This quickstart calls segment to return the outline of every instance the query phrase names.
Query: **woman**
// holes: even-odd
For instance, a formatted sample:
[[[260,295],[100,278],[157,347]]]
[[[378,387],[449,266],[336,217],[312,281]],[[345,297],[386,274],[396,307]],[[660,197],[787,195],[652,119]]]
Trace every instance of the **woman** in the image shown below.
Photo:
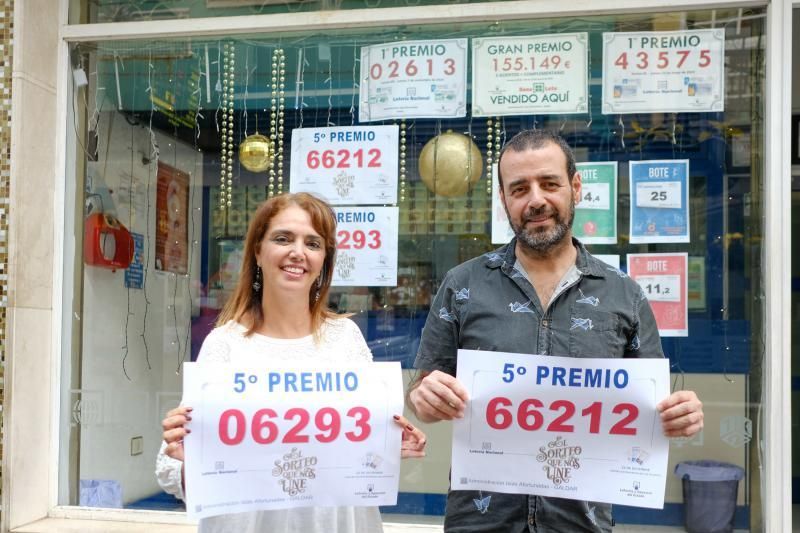
[[[332,277],[336,247],[335,217],[331,207],[308,193],[277,195],[261,205],[250,223],[245,243],[242,266],[237,287],[221,313],[216,327],[205,339],[198,357],[199,361],[235,362],[242,354],[257,351],[268,361],[310,361],[324,363],[367,363],[373,359],[359,328],[350,320],[328,310],[326,304]],[[205,533],[229,531],[244,532],[319,532],[358,533],[383,531],[378,507],[308,507],[286,510],[251,512],[212,517],[201,520],[199,531]],[[183,426],[191,419],[191,406],[182,406],[170,411],[162,423],[165,441],[159,454],[156,472],[161,488],[183,500],[183,438],[190,431]],[[393,418],[403,428],[402,457],[420,457],[424,455],[425,435],[399,414]]]

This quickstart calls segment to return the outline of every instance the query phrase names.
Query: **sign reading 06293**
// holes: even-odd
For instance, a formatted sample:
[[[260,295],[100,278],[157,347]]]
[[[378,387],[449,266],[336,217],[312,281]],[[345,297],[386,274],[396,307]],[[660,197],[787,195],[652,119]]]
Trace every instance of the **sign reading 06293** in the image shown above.
[[[333,366],[302,364],[261,364],[187,363],[184,367],[184,403],[194,407],[189,436],[185,437],[187,512],[194,518],[257,510],[279,509],[308,506],[372,505],[395,505],[397,497],[400,455],[400,428],[392,423],[392,414],[402,412],[403,394],[399,362]],[[237,360],[258,361],[258,354],[238,354]]]

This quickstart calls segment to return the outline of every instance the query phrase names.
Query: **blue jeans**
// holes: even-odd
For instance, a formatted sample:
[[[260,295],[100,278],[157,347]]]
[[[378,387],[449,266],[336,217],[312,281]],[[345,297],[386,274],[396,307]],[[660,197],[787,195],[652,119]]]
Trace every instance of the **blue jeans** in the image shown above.
[[[496,493],[484,491],[449,491],[446,506],[444,532],[452,533],[610,533],[612,528],[611,505],[607,504],[557,498],[549,498],[525,495]]]

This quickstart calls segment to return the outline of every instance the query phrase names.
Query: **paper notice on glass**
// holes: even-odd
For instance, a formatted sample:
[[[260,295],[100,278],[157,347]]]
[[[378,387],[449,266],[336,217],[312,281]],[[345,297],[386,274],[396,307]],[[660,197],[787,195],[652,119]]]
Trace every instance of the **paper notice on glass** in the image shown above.
[[[470,399],[464,418],[454,421],[451,484],[452,490],[485,490],[495,492],[538,495],[663,509],[668,458],[668,440],[663,434],[656,404],[669,395],[669,369],[667,359],[571,358],[459,350],[457,377],[466,388]]]
[[[507,214],[500,196],[500,192],[497,178],[498,164],[492,164],[492,195],[491,218],[491,235],[493,244],[507,244],[514,236],[513,230],[508,220]]]
[[[688,253],[652,253],[650,254],[631,254],[627,255],[628,275],[639,284],[647,297],[654,314],[659,331],[661,336],[688,336]]]
[[[688,257],[687,285],[688,297],[688,308],[694,310],[702,310],[706,308],[706,261],[704,256]]]
[[[576,237],[586,244],[616,244],[617,240],[617,162],[589,162],[576,164],[581,177],[581,200],[575,207],[575,216],[573,226],[573,231]]]
[[[620,268],[620,254],[592,254],[596,258],[602,261],[606,264],[612,267],[617,270],[621,269]]]
[[[309,192],[319,196],[334,205],[392,204],[397,202],[398,150],[398,125],[382,126],[355,126],[320,128],[300,128],[292,130],[290,178],[290,192]]]
[[[586,113],[588,108],[588,72],[587,67],[588,33],[559,34],[516,37],[476,38],[472,40],[472,107],[474,116],[492,116],[509,115]]]
[[[724,54],[725,30],[717,29],[659,32],[603,33],[602,114],[623,114],[649,112],[713,112],[724,111]]]
[[[399,476],[401,431],[391,418],[403,410],[403,389],[399,362],[377,363],[348,366],[258,364],[259,354],[243,354],[239,359],[248,360],[247,364],[184,363],[184,404],[194,408],[188,427],[193,431],[184,439],[187,513],[195,519],[231,513],[312,506],[371,506],[396,504]]]
[[[134,252],[130,265],[125,269],[124,282],[125,288],[143,289],[144,277],[144,235],[137,233],[131,233],[134,247]]]
[[[690,243],[689,222],[689,160],[652,160],[650,161],[629,161],[629,171],[631,203],[630,212],[630,243]]]
[[[366,122],[398,118],[452,118],[466,116],[467,39],[400,41],[362,47],[359,93],[359,121]]]
[[[399,227],[399,207],[378,207],[358,206],[356,207],[338,207],[334,209],[337,219],[337,252],[332,284],[336,286],[388,286],[393,287],[397,285],[398,241]]]

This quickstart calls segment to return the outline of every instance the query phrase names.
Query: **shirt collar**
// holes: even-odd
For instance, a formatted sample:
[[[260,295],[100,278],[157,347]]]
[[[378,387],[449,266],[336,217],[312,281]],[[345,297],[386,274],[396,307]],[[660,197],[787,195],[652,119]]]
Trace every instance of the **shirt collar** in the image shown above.
[[[516,242],[516,236],[507,244],[491,252],[485,253],[486,263],[486,267],[492,269],[500,268],[507,275],[511,275],[516,263],[516,256],[515,252]],[[606,272],[601,266],[600,262],[591,256],[582,243],[577,239],[573,237],[572,240],[577,249],[576,268],[583,275],[602,278],[606,278]]]

